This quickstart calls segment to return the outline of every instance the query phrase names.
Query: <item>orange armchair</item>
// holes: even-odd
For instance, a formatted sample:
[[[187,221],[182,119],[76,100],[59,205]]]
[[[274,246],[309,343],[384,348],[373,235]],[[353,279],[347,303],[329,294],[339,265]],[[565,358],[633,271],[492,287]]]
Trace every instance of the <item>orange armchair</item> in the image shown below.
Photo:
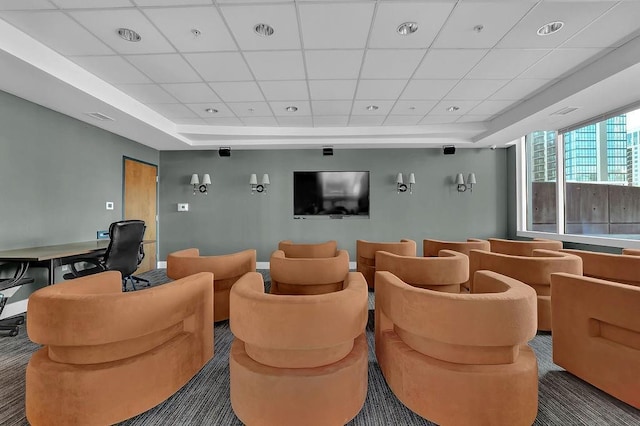
[[[640,305],[640,287],[592,278],[560,273],[551,275],[551,300],[553,312],[553,332],[552,336],[553,362],[573,374],[637,409],[640,409],[640,318],[638,314]]]
[[[450,250],[462,253],[469,256],[470,250],[480,250],[491,251],[489,241],[480,239],[475,239],[471,238],[463,242],[457,242],[428,239],[423,240],[423,257],[437,257],[440,250]],[[461,284],[461,288],[468,292],[470,288],[469,280]]]
[[[583,275],[589,277],[638,286],[640,286],[640,256],[628,254],[616,254],[568,249],[563,249],[562,252],[571,254],[580,257],[583,263]]]
[[[349,271],[349,259],[348,252],[344,250],[339,250],[336,256],[324,258],[287,258],[282,250],[277,250],[271,255],[270,264],[271,288],[269,293],[276,294],[319,294],[342,290]]]
[[[262,277],[259,273],[250,273],[242,277],[231,289],[231,310],[230,327],[235,336],[230,355],[230,391],[232,408],[242,423],[250,425],[344,425],[362,409],[367,390],[368,349],[364,333],[367,319],[367,286],[361,273],[349,273],[344,290],[320,295],[277,295],[264,293]]]
[[[543,250],[534,250],[531,256],[523,256],[511,255],[475,250],[471,250],[470,255],[470,265],[471,291],[474,292],[474,282],[475,272],[481,270],[487,270],[499,273],[523,282],[533,287],[537,295],[538,329],[544,331],[551,331],[552,322],[550,278],[552,273],[563,272],[582,275],[582,260],[578,257],[570,254],[557,251]]]
[[[426,289],[452,293],[460,293],[461,284],[468,281],[469,267],[469,261],[467,255],[449,250],[441,250],[438,257],[423,257],[401,256],[386,252],[380,251],[376,253],[376,271],[389,271],[409,285]]]
[[[560,241],[543,239],[523,240],[509,240],[505,239],[489,238],[490,248],[492,252],[519,256],[533,256],[533,250],[540,249],[557,251],[563,248],[563,243]]]
[[[282,250],[287,258],[324,258],[337,256],[337,241],[333,240],[321,243],[314,243],[310,244],[306,243],[294,243],[289,240],[279,242],[278,246],[278,250]]]
[[[122,292],[121,274],[115,270],[67,281],[38,290],[29,297],[27,331],[31,340],[44,346],[31,357],[26,372],[26,416],[31,425],[75,424],[88,425],[114,424],[146,411],[170,397],[192,378],[213,357],[213,276],[209,273],[202,273],[163,285],[135,292]]]
[[[256,251],[252,249],[226,255],[212,256],[200,256],[197,247],[169,253],[167,260],[167,276],[172,279],[178,279],[201,272],[212,272],[214,276],[214,295],[215,312],[214,322],[229,319],[229,293],[232,286],[241,276],[248,272],[256,272]]]
[[[622,254],[629,255],[640,256],[640,249],[634,249],[626,248],[622,250]]]
[[[384,251],[395,254],[405,256],[416,256],[416,245],[415,241],[407,239],[403,239],[398,242],[372,242],[361,240],[356,240],[357,267],[357,271],[363,274],[368,284],[369,288],[373,289],[375,284],[374,281],[376,268],[375,263],[375,253],[378,251]]]
[[[536,295],[532,288],[511,278],[489,271],[482,271],[475,274],[473,294],[454,294],[432,291],[411,286],[389,272],[376,272],[375,311],[375,341],[376,357],[388,385],[401,402],[416,413],[438,424],[461,425],[531,425],[537,416],[538,400],[538,376],[536,356],[526,343],[536,335]]]

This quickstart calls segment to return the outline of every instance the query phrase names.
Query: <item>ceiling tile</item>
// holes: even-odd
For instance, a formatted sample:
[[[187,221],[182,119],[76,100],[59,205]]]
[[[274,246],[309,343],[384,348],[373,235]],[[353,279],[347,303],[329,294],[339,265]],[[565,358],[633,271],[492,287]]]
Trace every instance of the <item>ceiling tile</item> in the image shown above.
[[[219,103],[189,103],[184,105],[192,110],[195,114],[204,119],[226,117],[236,117],[233,113],[225,104]],[[205,111],[210,108],[215,110],[218,112],[213,113]]]
[[[487,54],[488,50],[482,49],[430,49],[421,63],[413,77],[421,79],[454,79],[463,77]]]
[[[162,87],[182,103],[197,103],[220,102],[220,99],[206,83],[178,83],[174,84],[163,84]]]
[[[312,105],[313,111],[314,116],[333,115],[344,115],[348,116],[351,110],[352,101],[340,100],[327,100],[325,101],[312,101]]]
[[[364,100],[369,99],[397,99],[407,84],[407,80],[405,78],[400,80],[360,80],[358,86],[356,98]]]
[[[275,116],[310,116],[311,114],[310,105],[308,100],[293,100],[289,101],[273,101],[269,102]],[[298,108],[298,110],[294,112],[285,111],[288,106],[294,106]]]
[[[385,119],[385,115],[371,116],[363,116],[351,115],[349,122],[349,127],[364,126],[381,126]]]
[[[63,55],[93,55],[114,54],[113,50],[106,45],[84,28],[62,12],[57,11],[25,12],[0,12],[0,17],[37,40]]]
[[[104,8],[127,7],[132,7],[133,5],[131,1],[127,0],[51,0],[55,5],[63,9],[90,8]]]
[[[308,83],[312,101],[313,100],[349,100],[353,99],[357,81],[355,80],[310,80]]]
[[[453,3],[432,2],[410,3],[392,2],[394,3],[381,3],[378,7],[371,36],[369,42],[369,48],[424,48],[430,46],[454,7]],[[406,22],[414,22],[418,24],[418,30],[414,33],[406,36],[400,35],[397,31],[398,26]]]
[[[492,95],[511,80],[487,80],[463,79],[446,95],[445,99],[456,100],[484,100]]]
[[[579,2],[539,2],[533,10],[528,14],[496,45],[500,48],[552,48],[557,47],[609,9],[614,3],[607,1],[581,1]],[[543,24],[561,20],[565,24],[559,32],[545,36],[538,36],[537,31]]]
[[[228,103],[227,105],[237,116],[242,118],[247,117],[260,117],[267,116],[271,117],[273,114],[269,104],[266,102],[237,102],[233,103]]]
[[[383,78],[396,79],[409,78],[413,73],[425,54],[425,50],[420,50],[414,49],[410,50],[396,49],[392,50],[384,49],[379,50],[368,50],[365,57],[361,77],[367,79],[385,79]]]
[[[243,117],[242,120],[247,126],[278,126],[278,123],[274,116],[269,117]]]
[[[151,80],[136,68],[120,56],[81,56],[79,57],[71,57],[70,59],[90,72],[111,84],[123,84],[146,83],[151,83]]]
[[[443,100],[436,105],[431,111],[430,114],[439,115],[449,115],[457,117],[461,116],[470,112],[476,106],[482,102],[480,101],[467,101],[461,100],[451,101]],[[452,106],[456,106],[460,109],[450,112],[446,110]]]
[[[583,47],[619,47],[623,41],[625,41],[630,34],[635,34],[638,29],[638,16],[640,16],[640,2],[636,1],[621,1],[561,46],[574,48]]]
[[[235,117],[213,117],[204,119],[205,123],[210,125],[229,126],[244,126],[244,123],[239,119]]]
[[[440,33],[433,46],[439,48],[491,48],[520,20],[535,3],[534,1],[474,2],[465,1],[458,4]],[[484,26],[479,33],[473,28],[480,24]]]
[[[391,114],[398,115],[414,116],[418,116],[422,117],[432,110],[434,106],[439,102],[437,101],[416,101],[398,100],[395,105],[391,111]]]
[[[175,103],[178,101],[159,86],[154,84],[134,84],[132,85],[121,85],[117,86],[119,89],[143,103]]]
[[[68,12],[72,17],[116,51],[122,54],[136,54],[151,53],[174,52],[175,50],[162,35],[138,9],[110,9],[108,10],[85,10]],[[117,32],[117,28],[127,28],[135,30],[142,37],[140,42],[129,42],[120,37]]]
[[[176,5],[176,0],[132,0],[139,6],[172,6]],[[186,5],[207,5],[211,4],[211,0],[180,0],[179,3],[181,6]]]
[[[454,115],[446,115],[430,114],[425,117],[418,123],[421,125],[446,124],[454,123],[459,117]]]
[[[384,116],[388,115],[391,109],[394,105],[396,101],[384,100],[357,100],[353,102],[352,115],[363,115],[368,116],[379,115]],[[379,107],[374,110],[369,111],[367,107],[371,105]]]
[[[158,28],[171,43],[181,52],[214,51],[236,51],[237,47],[218,12],[213,5],[206,7],[196,7],[148,9],[142,10],[145,14]],[[197,36],[192,33],[193,28],[199,30],[201,34]]]
[[[549,79],[556,78],[587,61],[588,63],[594,55],[598,55],[601,49],[597,48],[566,49],[562,48],[553,51],[522,73],[519,77],[524,78],[536,78]]]
[[[349,120],[349,115],[340,115],[338,116],[314,116],[313,123],[315,127],[342,127],[346,126]]]
[[[277,120],[280,126],[293,127],[310,127],[313,125],[312,116],[278,116]]]
[[[244,50],[268,50],[291,49],[301,49],[295,5],[291,4],[236,6],[222,6],[221,10],[240,48]],[[274,33],[269,37],[258,35],[254,30],[255,25],[260,23],[269,25],[274,29]]]
[[[181,56],[177,54],[157,54],[153,55],[132,55],[124,57],[155,82],[160,83],[195,82],[201,81],[201,79]]]
[[[305,51],[305,55],[308,79],[353,79],[358,78],[362,62],[363,50],[319,50],[317,51]]]
[[[307,86],[306,82],[302,80],[296,80],[292,81],[268,81],[258,82],[267,101],[277,101],[282,100],[284,101],[293,99],[306,100],[309,98]]]
[[[240,53],[236,52],[220,52],[218,53],[190,53],[184,55],[185,59],[195,68],[205,81],[211,82],[222,81],[239,81],[254,80]]]
[[[457,84],[459,80],[411,80],[401,96],[401,99],[410,100],[412,99],[417,100],[438,100],[442,98]]]
[[[544,56],[550,50],[538,49],[494,49],[487,54],[478,64],[475,68],[470,71],[466,78],[479,79],[513,79]]]
[[[46,0],[0,0],[0,10],[26,10],[49,9],[55,9],[54,5]]]
[[[148,104],[147,106],[153,109],[162,115],[169,119],[173,119],[180,118],[184,119],[199,118],[192,110],[181,104]]]
[[[301,51],[276,51],[272,52],[247,52],[244,54],[248,64],[257,80],[292,80],[305,78],[305,73],[302,55]]]
[[[400,115],[391,115],[386,118],[383,124],[386,126],[408,126],[417,125],[422,118],[422,116]]]
[[[302,3],[298,5],[301,24],[304,48],[309,49],[365,48],[375,4],[371,3],[342,3],[310,4]]]
[[[514,100],[525,99],[533,92],[553,81],[548,79],[530,79],[518,78],[508,83],[502,88],[492,95],[490,99],[495,100]]]
[[[252,81],[245,82],[220,82],[208,83],[223,101],[227,102],[254,101],[260,101],[265,100],[258,85]]]
[[[510,106],[514,105],[514,101],[506,101],[488,100],[481,103],[468,112],[473,115],[494,115],[502,111]]]

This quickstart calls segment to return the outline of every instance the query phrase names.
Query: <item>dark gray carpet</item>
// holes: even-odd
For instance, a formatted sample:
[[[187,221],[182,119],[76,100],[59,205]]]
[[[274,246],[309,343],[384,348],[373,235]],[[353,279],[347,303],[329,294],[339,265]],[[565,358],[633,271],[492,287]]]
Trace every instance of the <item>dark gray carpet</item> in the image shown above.
[[[564,371],[551,362],[551,336],[547,333],[539,333],[531,343],[537,355],[539,366],[539,411],[535,425],[640,425],[640,411],[612,397]],[[215,356],[195,377],[178,392],[166,401],[150,410],[121,424],[123,425],[242,425],[231,409],[229,397],[229,378],[228,355],[232,337],[227,320],[215,325]],[[30,356],[39,347],[28,340],[25,330],[21,329],[18,337],[0,339],[0,425],[26,425],[24,406],[25,369]],[[367,328],[367,336],[370,350],[369,359],[369,378],[368,393],[363,409],[349,424],[356,425],[433,425],[403,406],[388,388],[376,362],[373,350],[373,312],[370,310],[370,319]],[[168,281],[164,270],[156,270],[141,275],[157,285]],[[263,272],[268,287],[269,273]]]

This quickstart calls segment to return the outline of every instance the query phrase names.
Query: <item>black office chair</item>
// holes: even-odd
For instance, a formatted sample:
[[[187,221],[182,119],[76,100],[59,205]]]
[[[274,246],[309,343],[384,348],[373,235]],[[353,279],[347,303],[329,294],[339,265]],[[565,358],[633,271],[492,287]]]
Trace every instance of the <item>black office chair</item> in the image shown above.
[[[135,271],[144,256],[142,245],[143,238],[146,227],[144,221],[140,220],[125,220],[112,223],[109,228],[110,243],[102,257],[97,257],[79,258],[70,263],[71,273],[64,274],[62,278],[71,279],[110,270],[116,270],[121,272],[123,281],[123,291],[127,291],[127,282],[131,281],[132,289],[136,290],[135,283],[142,281],[148,282],[148,281],[132,275]],[[85,269],[77,269],[77,263],[86,263],[94,265]]]
[[[28,269],[28,263],[21,263],[14,274],[13,278],[8,278],[0,279],[0,313],[1,315],[7,302],[8,298],[1,292],[12,287],[33,283],[35,279],[25,276]],[[13,337],[18,335],[20,325],[24,324],[25,320],[24,315],[17,315],[12,317],[3,319],[0,320],[0,337]]]

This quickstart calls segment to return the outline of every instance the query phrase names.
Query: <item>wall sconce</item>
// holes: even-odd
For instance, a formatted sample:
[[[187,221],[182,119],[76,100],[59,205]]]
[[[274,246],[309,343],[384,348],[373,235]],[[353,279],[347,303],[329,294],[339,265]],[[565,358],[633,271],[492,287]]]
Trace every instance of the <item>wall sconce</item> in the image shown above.
[[[475,173],[470,173],[468,176],[466,183],[465,184],[464,178],[462,173],[457,173],[455,183],[457,184],[457,188],[458,192],[465,192],[468,188],[472,192],[473,185],[477,183],[476,180]]]
[[[251,188],[251,192],[252,196],[255,192],[261,193],[266,192],[267,187],[266,186],[270,184],[269,174],[264,173],[260,184],[258,184],[257,179],[257,174],[251,174],[249,183]]]
[[[198,192],[206,196],[208,192],[208,185],[211,185],[211,179],[209,174],[204,174],[202,180],[201,184],[197,174],[192,174],[190,183],[193,187],[193,195],[196,195]]]
[[[404,183],[404,181],[402,173],[398,173],[396,183],[397,181],[397,192],[399,193],[403,193],[407,191],[408,188],[410,194],[412,194],[412,188],[413,186],[416,182],[414,173],[410,173],[409,176],[409,180],[408,185]]]

